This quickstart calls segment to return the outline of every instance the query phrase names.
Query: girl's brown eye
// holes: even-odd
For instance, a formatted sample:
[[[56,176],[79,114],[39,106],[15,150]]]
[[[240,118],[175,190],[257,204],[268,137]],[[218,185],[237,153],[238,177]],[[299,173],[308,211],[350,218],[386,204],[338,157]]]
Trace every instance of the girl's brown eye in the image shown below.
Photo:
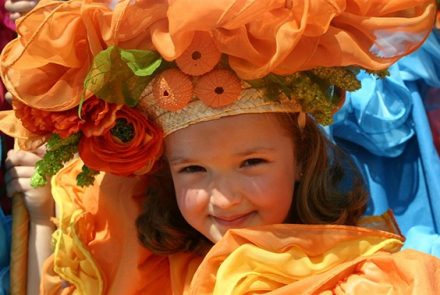
[[[181,173],[193,173],[206,172],[206,169],[200,166],[195,165],[192,165],[184,167],[177,172]]]
[[[244,161],[241,166],[244,167],[254,166],[268,162],[266,160],[259,158],[252,158]]]

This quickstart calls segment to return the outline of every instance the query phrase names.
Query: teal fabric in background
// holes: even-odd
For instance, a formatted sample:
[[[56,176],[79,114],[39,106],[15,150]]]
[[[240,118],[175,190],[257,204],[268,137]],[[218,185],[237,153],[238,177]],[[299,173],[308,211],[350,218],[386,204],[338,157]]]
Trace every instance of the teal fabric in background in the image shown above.
[[[404,247],[417,249],[440,257],[440,159],[433,142],[432,132],[427,117],[426,110],[440,109],[440,68],[440,32],[434,31],[419,50],[401,60],[390,68],[391,75],[385,79],[378,79],[363,72],[358,75],[362,82],[362,90],[347,94],[345,105],[334,117],[334,124],[326,129],[340,147],[351,153],[358,164],[367,182],[371,197],[367,214],[381,214],[388,209],[392,209],[404,235],[407,239]]]

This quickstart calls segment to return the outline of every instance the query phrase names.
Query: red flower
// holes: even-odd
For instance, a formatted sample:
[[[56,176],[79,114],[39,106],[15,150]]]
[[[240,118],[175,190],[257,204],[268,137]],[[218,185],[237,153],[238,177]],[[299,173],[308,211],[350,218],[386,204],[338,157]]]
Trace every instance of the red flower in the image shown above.
[[[118,175],[128,176],[134,174],[138,175],[148,173],[161,154],[163,143],[163,134],[162,130],[152,123],[143,115],[138,111],[123,105],[122,109],[117,110],[115,123],[100,136],[82,137],[79,144],[79,154],[85,165],[94,170],[109,172]]]
[[[52,112],[50,118],[54,127],[53,132],[59,135],[63,138],[65,138],[79,131],[80,127],[83,123],[78,116],[78,113],[76,108],[61,112]]]
[[[51,112],[39,110],[34,108],[32,108],[23,103],[19,101],[14,99],[12,104],[15,110],[15,114],[17,118],[21,120],[24,127],[34,134],[43,135],[50,133],[52,133],[54,129],[54,125],[51,119]]]
[[[120,105],[108,103],[100,99],[93,97],[87,100],[86,100],[82,107],[82,118],[84,121],[80,128],[83,133],[86,137],[97,136],[101,135],[110,129],[114,125],[116,118],[116,112],[123,107]]]
[[[78,111],[77,107],[65,111],[57,112],[52,112],[40,110],[30,107],[17,100],[13,102],[15,109],[16,115],[22,122],[24,127],[33,133],[43,135],[50,133],[55,133],[65,138],[81,130],[86,137],[98,136],[109,130],[114,125],[116,118],[116,112],[123,107],[121,105],[111,104],[95,97],[91,97],[85,101],[82,107],[82,120],[78,115]]]

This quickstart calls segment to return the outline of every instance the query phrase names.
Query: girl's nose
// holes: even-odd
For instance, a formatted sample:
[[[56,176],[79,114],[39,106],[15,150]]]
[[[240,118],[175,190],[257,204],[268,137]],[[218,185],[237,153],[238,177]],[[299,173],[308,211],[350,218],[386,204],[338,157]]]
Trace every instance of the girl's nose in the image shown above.
[[[233,180],[226,177],[217,177],[213,183],[210,192],[210,200],[211,204],[215,206],[220,208],[225,209],[232,207],[238,204],[242,201],[242,195],[240,191]]]
[[[226,192],[222,192],[221,190],[214,189],[211,193],[210,200],[213,206],[225,209],[232,207],[233,207],[241,202],[241,198],[239,194],[235,193]]]

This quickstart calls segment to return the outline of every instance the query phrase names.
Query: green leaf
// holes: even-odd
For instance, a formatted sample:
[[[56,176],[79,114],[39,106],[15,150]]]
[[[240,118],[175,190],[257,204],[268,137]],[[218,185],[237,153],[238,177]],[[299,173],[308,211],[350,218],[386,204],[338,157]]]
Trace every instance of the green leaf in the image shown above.
[[[123,61],[125,61],[130,68],[136,76],[149,76],[153,74],[157,70],[161,64],[162,60],[159,54],[155,52],[151,51],[139,50],[125,50],[121,49],[121,57]]]
[[[115,46],[111,46],[96,55],[94,59],[90,70],[86,77],[84,84],[84,88],[94,93],[97,97],[110,103],[125,104],[132,107],[137,104],[141,94],[147,85],[152,79],[152,75],[162,62],[160,56],[155,53],[150,51],[132,50],[122,50]]]

